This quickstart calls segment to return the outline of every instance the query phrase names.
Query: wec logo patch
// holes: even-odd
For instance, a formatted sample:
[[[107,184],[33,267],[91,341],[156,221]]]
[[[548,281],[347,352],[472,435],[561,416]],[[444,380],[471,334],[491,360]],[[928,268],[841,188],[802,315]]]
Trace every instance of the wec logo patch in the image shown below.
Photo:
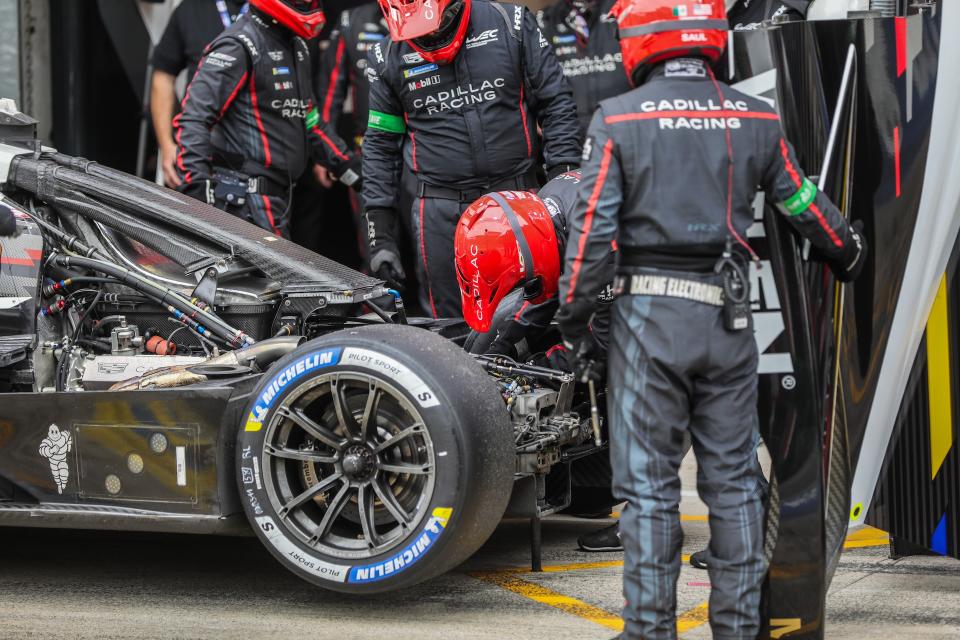
[[[490,29],[466,40],[466,47],[469,49],[484,46],[498,39],[498,29]]]

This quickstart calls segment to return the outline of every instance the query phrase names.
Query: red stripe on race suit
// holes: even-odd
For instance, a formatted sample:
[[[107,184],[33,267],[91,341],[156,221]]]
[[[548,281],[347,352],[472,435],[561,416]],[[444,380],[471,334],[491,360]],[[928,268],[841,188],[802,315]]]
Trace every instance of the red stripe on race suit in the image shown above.
[[[613,124],[632,121],[682,117],[687,118],[705,117],[718,118],[735,118],[770,120],[779,120],[779,116],[775,113],[748,111],[725,110],[709,111],[689,111],[675,110],[673,111],[657,111],[619,114],[605,117],[604,121],[608,124]]]
[[[349,160],[349,156],[342,152],[334,143],[318,126],[314,126],[311,131],[318,135],[321,139],[333,152],[338,159],[345,161]]]
[[[409,116],[405,111],[404,116],[404,120],[406,125],[409,132],[409,136],[411,141],[412,163],[412,168],[414,172],[418,171],[416,149],[416,144],[415,135],[414,131],[410,129],[409,124]]]
[[[420,246],[425,278],[428,290],[428,296],[430,301],[431,309],[434,319],[438,317],[431,288],[427,263],[428,263],[427,254],[425,246],[424,223],[424,199],[420,197],[419,211]]]
[[[527,309],[530,304],[529,300],[524,302],[521,307],[515,315],[513,320],[519,322],[522,316],[523,312]]]
[[[799,173],[793,165],[789,155],[789,151],[785,141],[782,137],[780,143],[780,149],[786,170],[797,189],[801,188],[803,183]],[[843,243],[834,230],[830,227],[818,206],[814,203],[811,203],[809,208],[816,218],[818,222],[833,243],[839,248],[843,248]]]
[[[588,200],[583,230],[578,243],[578,249],[573,264],[570,283],[570,288],[565,302],[569,303],[573,301],[576,286],[582,265],[583,257],[587,240],[592,227],[593,220],[600,195],[607,177],[612,156],[613,139],[608,139],[603,148],[603,155],[597,180],[593,190]]]
[[[175,116],[173,122],[174,127],[177,128],[176,141],[178,147],[178,151],[175,164],[182,174],[185,171],[184,182],[189,184],[191,181],[191,173],[186,171],[183,161],[184,148],[181,143],[182,128],[179,124],[189,98],[191,88],[206,58],[202,58],[198,64],[197,68],[191,81],[187,86],[181,105],[180,113]]]
[[[532,156],[532,146],[527,119],[527,113],[525,107],[525,92],[523,83],[521,83],[520,92],[519,108],[522,121],[526,144],[528,157]]]
[[[268,197],[261,194],[261,197],[264,203],[266,216],[273,232],[275,235],[279,236],[281,235],[280,231],[276,228],[275,222],[272,211],[272,207]]]
[[[236,97],[247,78],[249,72],[244,72],[244,73],[240,80],[222,107],[219,113],[218,120],[222,118]]]
[[[250,78],[250,86],[251,102],[255,118],[264,148],[264,167],[271,167],[271,155],[269,145],[269,141],[261,118],[255,86],[255,77],[251,71]]]
[[[326,124],[330,122],[330,112],[335,91],[335,87],[339,77],[341,65],[345,50],[345,40],[342,34],[338,41],[335,61],[335,65],[328,81],[328,89],[324,101],[323,116],[323,120]]]

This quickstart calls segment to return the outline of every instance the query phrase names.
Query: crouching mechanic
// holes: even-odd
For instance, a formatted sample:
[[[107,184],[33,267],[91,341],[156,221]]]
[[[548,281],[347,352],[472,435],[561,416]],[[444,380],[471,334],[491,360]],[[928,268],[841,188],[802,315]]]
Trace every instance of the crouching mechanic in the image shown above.
[[[587,329],[599,291],[606,285],[609,244],[616,237],[619,253],[608,357],[608,410],[615,495],[627,503],[620,520],[624,549],[625,638],[676,638],[676,591],[681,545],[679,469],[685,432],[689,432],[698,463],[698,490],[710,510],[710,622],[714,638],[755,638],[759,630],[761,588],[764,577],[762,479],[756,463],[758,354],[750,317],[749,282],[737,251],[752,252],[744,239],[753,219],[752,204],[758,184],[791,225],[817,248],[839,280],[854,280],[863,266],[867,249],[860,234],[804,175],[771,107],[716,80],[709,65],[720,59],[728,39],[723,0],[620,0],[612,12],[617,17],[624,63],[636,89],[601,103],[588,131],[580,193],[571,220],[557,321],[574,358],[590,358],[594,345]]]
[[[380,0],[392,39],[375,44],[369,53],[370,112],[363,145],[364,191],[372,273],[396,285],[403,279],[397,240],[401,162],[405,162],[417,181],[411,225],[418,254],[422,306],[435,317],[460,317],[460,299],[454,267],[453,236],[460,214],[475,200],[489,191],[526,190],[538,186],[536,173],[540,147],[538,127],[542,132],[545,167],[550,178],[579,164],[580,151],[576,106],[556,58],[529,11],[520,6],[472,0]]]
[[[184,96],[181,112],[173,121],[178,151],[176,166],[182,181],[179,190],[254,223],[279,235],[287,235],[293,182],[304,173],[310,154],[344,183],[360,188],[360,161],[324,122],[320,121],[313,96],[309,52],[304,39],[316,38],[324,23],[324,14],[317,0],[251,0],[251,10],[215,39],[209,46]]]
[[[528,192],[502,192],[485,195],[470,206],[461,217],[456,229],[454,245],[463,316],[473,331],[464,346],[469,352],[503,355],[560,370],[573,371],[562,343],[533,354],[540,340],[550,327],[558,307],[557,290],[567,233],[567,216],[576,200],[580,171],[571,171],[555,177],[535,195]],[[605,360],[609,322],[609,305],[612,299],[608,289],[599,295],[600,308],[591,321],[591,332],[600,360]],[[585,551],[621,551],[622,546],[618,533],[618,525],[614,524],[580,537],[577,544]],[[574,465],[572,483],[587,491],[609,495],[609,487],[595,487],[597,480],[580,481]],[[609,275],[612,281],[615,253],[611,247],[608,260]]]

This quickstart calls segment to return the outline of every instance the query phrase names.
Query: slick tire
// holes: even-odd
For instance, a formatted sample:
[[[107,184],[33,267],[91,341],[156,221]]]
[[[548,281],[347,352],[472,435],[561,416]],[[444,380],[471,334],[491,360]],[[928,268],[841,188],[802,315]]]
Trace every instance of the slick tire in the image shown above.
[[[504,404],[491,378],[461,348],[427,330],[395,325],[379,325],[335,332],[304,344],[270,368],[251,397],[239,431],[236,456],[238,489],[248,520],[265,547],[289,570],[319,587],[347,593],[377,593],[403,588],[442,574],[464,561],[486,541],[503,516],[512,489],[515,460],[513,429]]]

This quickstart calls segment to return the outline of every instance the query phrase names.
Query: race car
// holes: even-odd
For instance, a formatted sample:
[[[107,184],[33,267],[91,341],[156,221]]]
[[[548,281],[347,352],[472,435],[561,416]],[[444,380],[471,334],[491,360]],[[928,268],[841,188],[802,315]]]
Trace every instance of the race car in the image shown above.
[[[318,586],[349,593],[397,589],[435,576],[462,562],[487,539],[516,495],[510,512],[535,519],[571,503],[570,467],[574,459],[592,457],[602,473],[609,464],[569,375],[500,358],[474,358],[459,346],[468,333],[462,321],[406,320],[400,296],[377,280],[342,266],[213,207],[89,161],[42,148],[34,136],[35,122],[6,103],[0,109],[0,213],[15,221],[15,233],[0,242],[0,381],[5,412],[0,422],[0,525],[214,533],[254,532],[285,567]],[[609,509],[613,501],[608,491],[593,508]]]

